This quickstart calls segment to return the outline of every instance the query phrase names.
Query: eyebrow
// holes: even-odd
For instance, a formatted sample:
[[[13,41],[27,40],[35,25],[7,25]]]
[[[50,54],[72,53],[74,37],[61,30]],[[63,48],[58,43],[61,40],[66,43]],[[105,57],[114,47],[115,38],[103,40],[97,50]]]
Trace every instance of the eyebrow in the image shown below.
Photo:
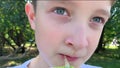
[[[110,12],[104,9],[99,9],[94,12],[96,12],[102,14],[102,15],[110,17],[111,16]]]
[[[71,7],[71,3],[73,5],[75,5],[74,1],[73,3],[72,0],[54,0],[55,3],[59,3],[65,5],[70,5]],[[53,2],[52,0],[51,4]]]
[[[65,5],[66,5],[73,7],[76,5],[72,0],[54,0],[55,3],[59,3]],[[102,14],[102,15],[110,17],[111,15],[112,14],[108,11],[104,9],[99,9],[94,12],[96,12]],[[53,1],[51,3],[54,1],[50,0]],[[71,5],[72,3],[72,6]]]

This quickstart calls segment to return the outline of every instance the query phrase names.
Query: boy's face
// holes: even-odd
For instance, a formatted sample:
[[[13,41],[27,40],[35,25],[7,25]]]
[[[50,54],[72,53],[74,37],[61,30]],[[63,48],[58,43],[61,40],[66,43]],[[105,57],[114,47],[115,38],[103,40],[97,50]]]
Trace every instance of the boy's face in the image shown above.
[[[45,62],[49,63],[53,65],[64,65],[64,56],[67,57],[68,60],[71,65],[75,66],[75,68],[79,67],[79,66],[87,60],[88,60],[95,50],[98,44],[99,39],[103,28],[105,23],[108,19],[110,15],[111,4],[110,1],[37,1],[37,4],[36,11],[34,14],[33,7],[30,6],[31,11],[26,12],[28,16],[31,26],[35,31],[35,34],[36,42],[39,52],[40,50],[40,55],[44,58]],[[34,15],[35,13],[35,17]]]

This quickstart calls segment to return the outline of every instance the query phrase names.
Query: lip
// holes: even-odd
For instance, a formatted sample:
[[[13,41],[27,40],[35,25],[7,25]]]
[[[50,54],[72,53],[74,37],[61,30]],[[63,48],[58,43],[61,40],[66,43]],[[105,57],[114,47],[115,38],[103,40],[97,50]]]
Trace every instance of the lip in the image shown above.
[[[74,57],[68,56],[66,55],[67,60],[70,61],[75,61],[79,58],[78,57]]]
[[[79,57],[75,57],[67,55],[61,54],[60,55],[64,60],[65,58],[63,57],[66,57],[68,61],[73,62],[77,60],[78,60]]]

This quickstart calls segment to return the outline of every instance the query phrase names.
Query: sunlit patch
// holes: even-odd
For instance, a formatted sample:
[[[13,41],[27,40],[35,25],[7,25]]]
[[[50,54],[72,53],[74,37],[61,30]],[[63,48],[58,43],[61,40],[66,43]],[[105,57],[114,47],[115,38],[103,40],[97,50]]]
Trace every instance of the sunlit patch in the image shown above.
[[[118,49],[118,46],[116,45],[108,45],[104,47],[107,49]]]
[[[8,61],[8,65],[17,65],[19,64],[14,61],[10,61],[9,63]]]
[[[4,67],[9,66],[13,66],[20,65],[20,63],[18,63],[15,61],[10,61],[6,63],[2,66],[6,66]]]

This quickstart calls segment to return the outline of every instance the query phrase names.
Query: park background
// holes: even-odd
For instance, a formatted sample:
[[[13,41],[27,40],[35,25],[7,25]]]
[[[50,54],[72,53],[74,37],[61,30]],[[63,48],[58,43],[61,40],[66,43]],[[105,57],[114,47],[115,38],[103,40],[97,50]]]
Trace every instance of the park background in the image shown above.
[[[34,31],[31,29],[26,16],[25,13],[24,7],[26,2],[23,0],[0,0],[0,68],[5,68],[9,66],[12,66],[21,64],[27,60],[32,58],[36,56],[38,53],[38,52],[36,48],[34,36]],[[112,8],[111,13],[112,13],[110,18],[108,22],[107,23],[104,28],[99,42],[98,47],[95,53],[87,63],[88,64],[99,66],[100,66],[104,68],[120,68],[120,0],[117,0],[113,7]]]

